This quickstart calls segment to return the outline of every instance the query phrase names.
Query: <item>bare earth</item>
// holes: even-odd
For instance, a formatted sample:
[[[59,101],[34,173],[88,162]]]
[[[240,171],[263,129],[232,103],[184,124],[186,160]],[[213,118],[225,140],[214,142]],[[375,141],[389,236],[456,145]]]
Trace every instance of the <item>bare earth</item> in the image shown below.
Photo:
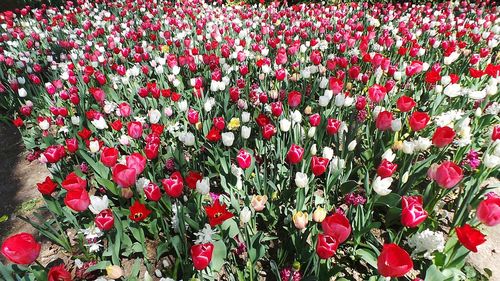
[[[18,215],[29,216],[44,202],[36,187],[36,183],[43,181],[49,173],[45,166],[35,161],[31,163],[27,161],[21,137],[15,127],[0,122],[0,241],[11,234],[21,232],[25,232],[36,233],[35,229],[20,219]],[[490,228],[484,228],[484,231],[487,235],[487,242],[478,247],[478,253],[472,253],[469,257],[470,263],[480,270],[484,268],[490,269],[493,273],[491,280],[496,281],[500,281],[500,266],[497,265],[500,261],[500,225]],[[57,255],[57,249],[46,240],[43,244],[41,256],[41,261],[44,265],[51,261],[54,255]],[[0,257],[0,261],[3,261],[3,257]],[[496,193],[500,193],[499,189]]]

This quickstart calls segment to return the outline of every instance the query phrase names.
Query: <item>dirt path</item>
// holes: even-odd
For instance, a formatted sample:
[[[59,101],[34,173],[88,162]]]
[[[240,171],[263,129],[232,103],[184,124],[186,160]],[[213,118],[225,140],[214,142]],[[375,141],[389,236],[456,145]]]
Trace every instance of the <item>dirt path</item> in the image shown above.
[[[31,163],[26,160],[24,148],[20,134],[16,128],[7,124],[0,122],[0,222],[0,240],[2,240],[11,233],[23,231],[28,232],[34,232],[34,229],[16,216],[16,214],[28,214],[35,209],[41,202],[42,198],[36,187],[36,183],[43,181],[45,177],[49,174],[45,166],[36,161]]]

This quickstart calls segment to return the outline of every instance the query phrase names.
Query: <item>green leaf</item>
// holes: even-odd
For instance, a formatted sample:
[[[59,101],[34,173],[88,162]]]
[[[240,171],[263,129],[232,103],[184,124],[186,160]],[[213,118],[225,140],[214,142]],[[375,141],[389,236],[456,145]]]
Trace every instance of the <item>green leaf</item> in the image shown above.
[[[360,256],[360,258],[367,262],[370,265],[375,268],[377,268],[377,258],[376,254],[372,251],[367,249],[361,248],[356,250],[356,255]]]
[[[427,270],[425,276],[425,281],[444,281],[446,278],[444,274],[435,266],[437,265],[431,265]]]
[[[399,194],[392,192],[394,193],[387,194],[389,195],[379,197],[377,201],[376,200],[376,204],[388,206],[386,207],[395,207],[400,204],[398,203],[401,201],[401,197]]]
[[[227,249],[224,242],[220,240],[213,243],[214,247],[212,259],[210,266],[214,271],[220,271],[225,262],[225,261],[227,254]]]
[[[236,222],[233,218],[232,218],[223,222],[222,226],[221,226],[224,231],[228,231],[228,233],[229,237],[233,238],[239,234],[239,228]]]
[[[340,190],[342,194],[346,194],[354,191],[358,185],[359,184],[355,181],[350,180],[341,184],[340,189]]]

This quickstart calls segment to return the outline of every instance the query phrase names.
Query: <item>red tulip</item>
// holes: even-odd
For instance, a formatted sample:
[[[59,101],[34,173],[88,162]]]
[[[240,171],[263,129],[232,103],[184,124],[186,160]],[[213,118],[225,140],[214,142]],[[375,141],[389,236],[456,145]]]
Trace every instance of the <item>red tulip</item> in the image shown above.
[[[326,170],[328,166],[329,160],[326,158],[315,156],[314,155],[311,159],[311,170],[315,176],[319,176],[323,174]]]
[[[271,112],[273,116],[277,117],[281,116],[281,115],[283,111],[283,107],[282,103],[278,101],[279,102],[274,102],[270,104],[271,108]]]
[[[42,183],[37,183],[37,187],[40,193],[44,195],[51,195],[55,190],[57,186],[57,185],[48,175]]]
[[[89,195],[86,189],[80,188],[82,189],[76,189],[68,190],[64,199],[64,202],[66,206],[73,210],[77,212],[81,212],[86,210],[90,204],[90,200]]]
[[[268,124],[262,127],[262,135],[265,140],[269,140],[275,135],[277,131],[276,127],[272,124]]]
[[[386,94],[386,90],[385,87],[382,86],[377,84],[375,84],[368,89],[368,94],[371,101],[375,103],[378,103],[383,100]]]
[[[213,119],[213,123],[214,127],[221,131],[224,130],[225,126],[225,122],[224,117],[214,117]]]
[[[401,222],[404,226],[412,228],[416,227],[422,223],[427,218],[428,214],[423,208],[423,200],[422,196],[402,196],[402,205]]]
[[[204,207],[211,227],[214,227],[218,225],[223,223],[226,220],[233,217],[234,215],[230,212],[227,210],[227,206],[224,204],[220,204],[220,200],[216,199],[212,206],[206,206]]]
[[[193,261],[194,268],[197,270],[202,270],[206,268],[210,263],[212,258],[214,247],[212,243],[208,243],[204,244],[200,244],[194,245],[192,246],[190,251],[191,253],[191,257]]]
[[[151,213],[152,212],[148,209],[146,207],[144,204],[139,203],[139,201],[135,201],[133,205],[129,208],[130,212],[129,218],[133,221],[137,222],[145,220]]]
[[[309,117],[309,122],[312,127],[316,127],[320,125],[321,121],[321,115],[317,113],[313,114]]]
[[[199,119],[199,114],[196,110],[192,109],[189,109],[187,115],[187,116],[189,123],[194,125],[194,124],[198,123]]]
[[[319,233],[318,236],[316,246],[316,252],[321,259],[327,259],[333,257],[339,245],[338,241],[334,238],[326,234]]]
[[[172,173],[170,177],[168,179],[164,179],[161,181],[166,193],[171,197],[176,198],[181,196],[182,194],[184,184],[183,183],[183,179],[181,174],[179,171],[175,171],[177,172]]]
[[[290,164],[296,164],[303,160],[304,149],[301,147],[295,144],[292,144],[292,145],[287,153],[286,159],[287,159]]]
[[[412,114],[409,118],[409,122],[410,128],[414,131],[419,131],[425,128],[430,120],[430,118],[428,114],[424,112],[420,112],[416,111],[412,113]]]
[[[310,60],[313,65],[317,65],[321,64],[322,60],[322,56],[320,51],[318,50],[313,50],[310,55]]]
[[[146,165],[146,158],[141,154],[136,152],[126,157],[126,163],[127,167],[135,170],[136,174],[136,176],[140,175],[144,170]]]
[[[384,244],[383,249],[378,258],[377,263],[377,267],[380,274],[385,277],[401,277],[403,276],[413,269],[413,262],[409,254],[402,248],[395,244],[391,243],[392,244]]]
[[[112,212],[110,209],[106,209],[102,211],[95,217],[94,221],[96,225],[99,229],[103,231],[107,231],[114,227],[114,217]]]
[[[292,108],[294,108],[301,104],[302,97],[301,93],[297,91],[291,91],[288,95],[288,105]]]
[[[352,229],[348,219],[344,214],[339,213],[335,213],[329,216],[328,216],[322,221],[321,225],[324,232],[328,235],[334,238],[340,244],[347,240],[350,234]]]
[[[480,202],[477,208],[476,213],[478,220],[488,226],[494,226],[500,224],[500,197],[495,194],[493,195],[487,195],[487,198]]]
[[[450,161],[446,161],[439,165],[436,169],[431,175],[432,179],[434,179],[439,186],[446,189],[454,187],[462,179],[463,175],[462,169],[454,163]]]
[[[409,112],[416,104],[416,102],[410,97],[405,96],[401,96],[397,101],[396,104],[398,109],[402,112]]]
[[[157,184],[151,183],[149,183],[145,188],[144,186],[144,191],[147,199],[153,201],[159,201],[161,197],[161,191]]]
[[[500,139],[500,125],[497,125],[493,128],[491,137],[492,141],[495,141]]]
[[[100,158],[101,162],[107,167],[113,167],[116,163],[118,159],[118,151],[116,148],[110,147],[104,147],[102,150]]]
[[[443,147],[452,143],[455,136],[455,131],[451,128],[447,126],[443,127],[438,127],[435,132],[432,138],[432,143],[437,147]]]
[[[220,140],[221,140],[221,131],[215,127],[212,127],[211,129],[206,136],[206,139],[211,142],[216,142]]]
[[[394,118],[392,113],[387,111],[383,111],[379,113],[376,120],[376,125],[377,129],[382,130],[382,131],[391,129],[392,122]]]
[[[486,236],[479,231],[479,230],[473,228],[468,224],[463,225],[465,226],[460,227],[456,227],[455,229],[459,242],[466,248],[473,252],[477,252],[477,246],[481,245],[482,244],[486,241],[485,237]]]
[[[65,148],[61,145],[54,145],[47,147],[43,153],[42,154],[48,163],[56,163],[66,155],[65,150]]]
[[[329,89],[332,91],[334,95],[338,94],[343,90],[344,84],[342,80],[338,78],[334,77],[331,77],[329,80]],[[351,71],[355,71],[358,70],[358,74],[359,74],[359,69],[355,68],[351,68]],[[356,75],[356,79],[357,77],[358,75]],[[355,79],[354,77],[353,79]],[[350,73],[351,75],[351,72]]]
[[[71,272],[67,271],[64,265],[65,264],[61,264],[57,266],[53,266],[49,271],[47,276],[48,280],[49,281],[72,281]]]
[[[142,123],[137,121],[132,121],[134,122],[129,122],[127,125],[127,130],[128,134],[131,138],[138,139],[142,137],[143,130],[142,125]]]
[[[67,175],[65,179],[61,184],[63,188],[69,191],[73,190],[86,189],[87,185],[87,181],[86,180],[79,177],[75,172],[71,172],[71,173]]]
[[[239,167],[243,169],[248,169],[246,168],[250,167],[252,159],[251,155],[246,150],[242,149],[241,148],[236,158],[238,163]]]
[[[78,140],[76,138],[72,138],[70,139],[66,139],[65,141],[66,145],[66,149],[71,153],[75,153],[78,149]]]
[[[326,130],[328,135],[332,135],[336,134],[339,130],[341,125],[341,121],[332,118],[328,118],[327,121],[327,125]]]
[[[385,159],[384,158],[377,169],[377,174],[382,178],[391,177],[396,170],[398,165],[391,162]]]
[[[127,188],[135,184],[137,177],[136,170],[132,168],[128,168],[126,165],[120,164],[118,164],[113,167],[112,172],[112,177],[113,181],[121,187],[123,188]]]
[[[24,265],[28,265],[34,262],[38,257],[40,252],[41,246],[36,240],[32,234],[26,233],[21,233],[10,236],[2,243],[1,249],[1,253],[10,261],[14,263]]]

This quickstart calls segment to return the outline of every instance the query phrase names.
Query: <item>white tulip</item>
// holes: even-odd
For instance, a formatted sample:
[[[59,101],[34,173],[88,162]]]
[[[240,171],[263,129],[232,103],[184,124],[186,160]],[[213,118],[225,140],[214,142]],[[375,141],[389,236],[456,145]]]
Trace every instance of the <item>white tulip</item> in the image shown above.
[[[71,123],[74,125],[79,125],[80,121],[80,117],[78,116],[71,116]]]
[[[185,145],[188,146],[193,146],[195,143],[195,138],[194,134],[190,132],[187,132],[179,136],[179,140]]]
[[[316,155],[317,153],[317,145],[315,144],[313,144],[310,149],[310,153],[313,155]]]
[[[396,156],[390,148],[389,149],[385,151],[382,155],[382,159],[385,159],[390,162],[393,162]]]
[[[226,132],[221,134],[223,144],[226,146],[232,146],[235,138],[234,134],[231,132]]]
[[[387,177],[383,179],[379,176],[377,176],[377,177],[373,182],[373,190],[378,194],[382,196],[388,195],[392,191],[389,187],[391,186],[393,180],[391,177]]]
[[[356,148],[357,144],[357,142],[358,141],[355,140],[351,141],[348,145],[348,151],[352,151]]]
[[[458,84],[450,84],[444,89],[443,94],[451,98],[461,96],[462,94],[461,86]]]
[[[18,93],[19,97],[23,98],[27,96],[27,92],[24,88],[20,88],[18,91]]]
[[[251,132],[251,128],[244,125],[241,128],[241,135],[243,139],[248,139],[250,136]]]
[[[302,188],[306,187],[308,183],[308,179],[307,174],[299,172],[297,172],[295,178],[295,183],[297,187]]]
[[[500,157],[493,154],[485,154],[483,161],[484,165],[488,168],[495,168],[495,167],[500,165]]]
[[[313,138],[315,134],[316,130],[316,127],[310,127],[307,133],[307,135],[309,138]]]
[[[323,149],[323,153],[322,155],[323,157],[329,159],[327,160],[331,160],[333,158],[334,152],[332,148],[328,147],[324,147]]]
[[[96,140],[92,140],[94,141],[90,141],[89,146],[90,151],[91,153],[95,153],[99,151],[100,147],[99,146],[99,142]]]
[[[292,120],[294,123],[298,123],[300,124],[302,120],[302,115],[298,110],[294,110],[296,111],[292,112],[291,116]]]
[[[282,121],[281,119],[279,123],[280,125],[280,130],[283,132],[287,132],[289,131],[291,126],[291,122],[287,119],[282,119]]]
[[[401,119],[396,119],[391,122],[391,130],[396,132],[401,130],[402,126],[402,124]]]
[[[91,204],[89,205],[89,209],[92,213],[96,215],[98,214],[102,211],[108,209],[109,201],[107,196],[105,194],[102,198],[97,196],[92,195],[91,194],[90,199]]]
[[[405,154],[413,154],[415,149],[415,144],[413,142],[409,141],[403,141],[402,150]]]
[[[244,123],[246,123],[250,121],[250,113],[248,112],[242,112],[241,118],[241,122]]]
[[[240,213],[240,222],[244,224],[249,222],[251,218],[251,212],[250,208],[244,206]]]
[[[100,116],[99,119],[95,119],[90,122],[96,127],[96,128],[100,130],[107,129],[108,127],[108,126],[103,116]]]
[[[161,116],[161,112],[160,111],[156,109],[153,109],[148,112],[148,114],[149,120],[151,124],[157,124],[160,120]]]
[[[49,129],[50,128],[50,124],[47,120],[43,120],[43,121],[39,123],[39,127],[43,130],[44,130],[44,131]]]
[[[183,100],[179,102],[178,105],[180,111],[183,112],[187,110],[188,109],[188,105],[186,100]]]

